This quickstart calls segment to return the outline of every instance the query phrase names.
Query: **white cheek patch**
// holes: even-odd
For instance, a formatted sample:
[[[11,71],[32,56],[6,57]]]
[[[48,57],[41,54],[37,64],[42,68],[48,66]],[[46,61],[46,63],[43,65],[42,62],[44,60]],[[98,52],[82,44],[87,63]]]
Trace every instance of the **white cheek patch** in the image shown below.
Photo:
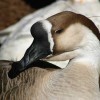
[[[50,43],[50,49],[52,53],[53,51],[54,43],[53,38],[51,32],[52,25],[49,21],[45,20],[43,20],[39,22],[42,22],[43,27],[45,30],[47,34],[49,43]]]
[[[54,43],[51,33],[49,34],[48,32],[48,40],[50,44],[50,49],[52,53],[53,51]]]

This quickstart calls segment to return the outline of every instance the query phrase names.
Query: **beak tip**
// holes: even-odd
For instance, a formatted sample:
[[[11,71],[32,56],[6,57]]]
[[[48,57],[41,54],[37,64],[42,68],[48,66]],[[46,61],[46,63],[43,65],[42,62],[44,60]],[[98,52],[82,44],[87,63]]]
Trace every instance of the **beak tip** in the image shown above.
[[[8,77],[12,79],[16,77],[23,69],[23,67],[20,62],[14,62],[13,64],[12,62],[12,67],[10,71],[8,73]]]

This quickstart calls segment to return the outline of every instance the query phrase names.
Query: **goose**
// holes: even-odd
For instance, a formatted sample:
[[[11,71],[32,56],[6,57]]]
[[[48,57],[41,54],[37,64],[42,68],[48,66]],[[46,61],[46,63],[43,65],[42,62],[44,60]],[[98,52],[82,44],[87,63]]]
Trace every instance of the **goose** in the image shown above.
[[[94,23],[89,19],[83,15],[68,11],[64,11],[64,12],[59,13],[52,16],[44,20],[41,20],[32,25],[31,29],[31,33],[34,38],[34,40],[31,45],[26,51],[24,56],[21,60],[17,62],[13,62],[11,65],[12,67],[8,74],[9,78],[10,81],[16,80],[18,83],[18,86],[13,89],[10,90],[5,93],[6,97],[10,98],[10,100],[14,100],[14,99],[11,98],[16,98],[15,100],[99,100],[100,98],[99,84],[100,64],[100,39],[99,35],[100,35],[98,30]],[[56,68],[56,66],[53,67],[55,68],[50,68],[48,64],[47,64],[44,69],[44,64],[43,66],[39,66],[38,64],[31,64],[38,61],[39,59],[45,61],[62,61],[69,60],[69,62],[66,66],[66,67],[62,69]],[[26,69],[31,65],[32,68]],[[18,74],[21,73],[17,77],[16,73]],[[11,78],[15,78],[11,80],[10,78]],[[17,80],[19,79],[20,83]],[[5,99],[3,100],[7,100],[9,99]],[[21,86],[22,83],[22,88]]]

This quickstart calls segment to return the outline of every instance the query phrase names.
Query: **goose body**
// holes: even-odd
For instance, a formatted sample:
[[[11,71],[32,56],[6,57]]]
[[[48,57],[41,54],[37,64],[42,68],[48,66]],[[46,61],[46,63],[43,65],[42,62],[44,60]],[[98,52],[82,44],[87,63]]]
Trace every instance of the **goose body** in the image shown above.
[[[9,78],[7,74],[9,71],[11,66],[9,63],[11,62],[0,62],[0,74],[2,77],[0,84],[1,89],[0,90],[0,100],[68,100],[99,100],[100,96],[98,82],[98,75],[96,70],[90,68],[90,66],[87,66],[83,64],[75,63],[71,64],[71,65],[64,69],[49,69],[39,68],[39,66],[34,66],[31,68],[21,73],[16,78],[12,79]],[[49,65],[45,66],[48,67],[48,66]]]

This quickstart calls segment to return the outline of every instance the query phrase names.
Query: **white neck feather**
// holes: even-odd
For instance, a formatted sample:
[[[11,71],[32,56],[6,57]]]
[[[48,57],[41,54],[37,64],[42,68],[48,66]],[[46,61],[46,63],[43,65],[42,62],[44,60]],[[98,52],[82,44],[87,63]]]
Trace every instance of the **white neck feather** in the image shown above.
[[[75,61],[78,61],[83,62],[87,64],[92,65],[94,67],[100,72],[100,67],[99,69],[100,61],[100,42],[93,32],[89,29],[87,27],[83,27],[83,29],[81,30],[84,30],[80,32],[84,32],[81,34],[84,34],[84,40],[83,38],[82,42],[80,46],[81,46],[79,49],[79,54],[76,58]]]

